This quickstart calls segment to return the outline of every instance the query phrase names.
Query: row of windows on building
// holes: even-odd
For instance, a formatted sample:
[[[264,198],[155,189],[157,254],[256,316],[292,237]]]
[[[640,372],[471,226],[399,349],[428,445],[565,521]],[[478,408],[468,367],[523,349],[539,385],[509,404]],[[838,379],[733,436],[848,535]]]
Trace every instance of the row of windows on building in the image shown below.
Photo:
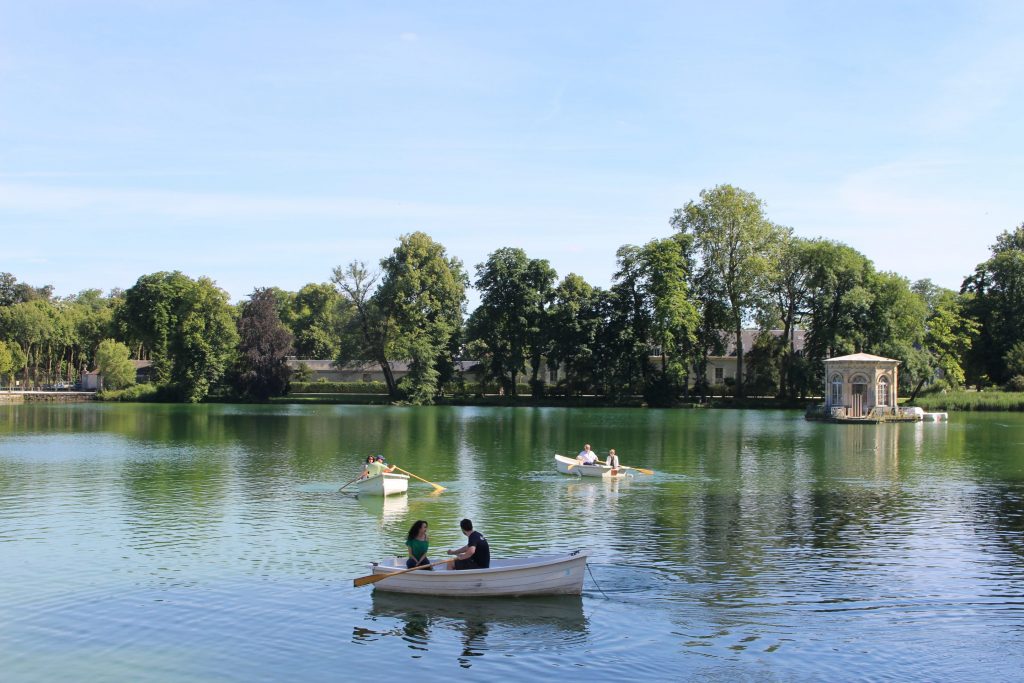
[[[890,386],[890,381],[888,377],[884,376],[879,379],[877,384],[875,405],[882,406],[889,406],[891,397]],[[834,374],[831,379],[831,405],[843,405],[843,394],[844,380],[841,374]],[[856,386],[866,387],[868,381],[866,376],[858,375],[850,379],[856,393]]]

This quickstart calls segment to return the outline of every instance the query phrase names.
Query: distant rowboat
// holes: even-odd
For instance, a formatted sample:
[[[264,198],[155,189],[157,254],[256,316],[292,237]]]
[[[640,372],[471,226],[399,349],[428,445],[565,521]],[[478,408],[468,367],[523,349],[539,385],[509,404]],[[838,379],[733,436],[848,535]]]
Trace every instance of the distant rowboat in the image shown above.
[[[447,596],[508,596],[581,594],[587,557],[582,551],[576,551],[566,554],[512,559],[492,560],[488,569],[450,570],[444,565],[428,570],[414,570],[373,583],[375,591]],[[406,569],[406,557],[394,557],[372,566],[373,575],[399,572]]]
[[[556,467],[559,472],[563,474],[577,475],[585,477],[608,478],[616,478],[630,476],[625,469],[621,467],[616,470],[606,465],[584,465],[579,463],[576,459],[556,454],[555,456]]]
[[[386,496],[396,494],[405,493],[408,489],[408,485],[409,477],[401,474],[387,473],[381,473],[356,482],[355,486],[359,496]]]

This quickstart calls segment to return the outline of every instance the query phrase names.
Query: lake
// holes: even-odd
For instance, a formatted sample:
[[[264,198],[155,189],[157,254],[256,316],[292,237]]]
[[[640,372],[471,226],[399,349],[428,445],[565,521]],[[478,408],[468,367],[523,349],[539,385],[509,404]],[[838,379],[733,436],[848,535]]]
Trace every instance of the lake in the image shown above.
[[[432,407],[28,404],[0,406],[0,674],[3,681],[230,681],[447,680],[467,668],[477,680],[756,680],[1020,680],[1024,671],[1024,414],[953,414],[949,423],[861,425],[808,423],[799,412],[772,411]],[[487,536],[496,558],[585,549],[591,558],[582,597],[470,600],[404,597],[351,586],[375,559],[404,553],[404,534],[415,519],[430,522],[432,559],[464,543],[457,524],[466,516]],[[436,496],[428,485],[412,481],[408,495],[364,501],[337,489],[357,474],[363,457],[374,453],[448,489]],[[655,475],[615,481],[588,481],[554,472],[553,453],[575,454],[588,441],[602,455],[615,447],[624,464],[654,469]]]

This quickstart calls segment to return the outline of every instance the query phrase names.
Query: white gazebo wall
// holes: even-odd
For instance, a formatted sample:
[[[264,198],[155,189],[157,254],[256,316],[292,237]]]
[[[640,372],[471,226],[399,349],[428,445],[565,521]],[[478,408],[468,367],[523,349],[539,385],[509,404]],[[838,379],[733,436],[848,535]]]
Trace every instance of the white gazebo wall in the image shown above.
[[[889,395],[885,407],[894,408],[897,404],[898,367],[899,362],[890,360],[882,361],[830,361],[826,360],[825,386],[826,408],[830,413],[833,407],[842,407],[848,410],[853,407],[854,385],[862,383],[852,380],[863,378],[865,382],[864,402],[861,411],[865,415],[878,405],[878,383],[884,378],[888,381]],[[842,395],[836,403],[833,394],[833,379],[837,374],[841,377]]]

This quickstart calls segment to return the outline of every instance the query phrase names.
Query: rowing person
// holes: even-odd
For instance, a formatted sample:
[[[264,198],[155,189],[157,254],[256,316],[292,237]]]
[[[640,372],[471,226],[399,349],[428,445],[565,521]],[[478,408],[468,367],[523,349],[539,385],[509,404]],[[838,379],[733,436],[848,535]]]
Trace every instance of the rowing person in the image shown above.
[[[454,560],[449,560],[449,567],[456,570],[477,569],[484,569],[489,568],[490,562],[489,544],[486,538],[478,531],[474,531],[472,521],[464,518],[460,523],[461,532],[468,537],[467,544],[457,550],[447,550],[446,554],[455,556]]]
[[[578,454],[576,459],[580,464],[587,465],[593,465],[597,464],[598,458],[596,454],[591,449],[591,444],[585,444],[584,449]]]
[[[389,466],[385,463],[383,455],[369,456],[364,471],[365,475],[364,478],[372,477],[384,473],[394,472],[395,466]]]

